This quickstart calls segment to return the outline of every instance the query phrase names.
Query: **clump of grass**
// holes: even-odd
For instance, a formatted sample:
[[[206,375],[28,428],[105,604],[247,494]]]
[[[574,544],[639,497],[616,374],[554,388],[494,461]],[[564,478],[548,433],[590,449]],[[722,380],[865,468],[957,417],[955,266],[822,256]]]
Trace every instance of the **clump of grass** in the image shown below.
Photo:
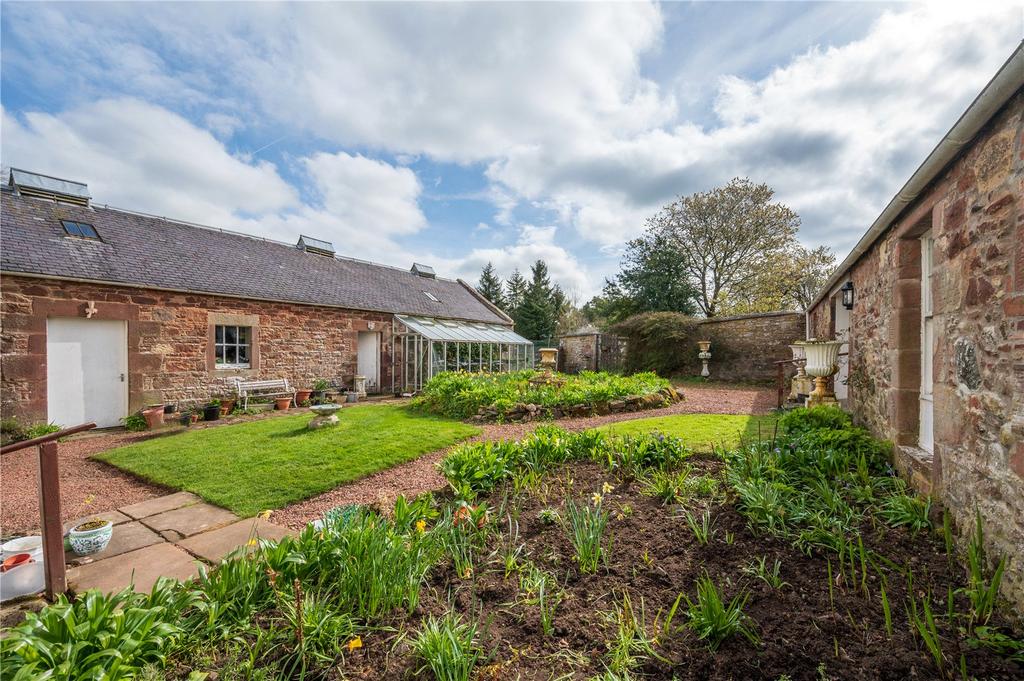
[[[974,626],[987,624],[995,609],[1002,577],[1006,567],[1006,557],[1000,558],[990,579],[987,575],[988,561],[984,545],[984,531],[980,511],[976,511],[975,531],[968,544],[966,555],[968,566],[968,585],[960,591],[966,594],[971,604],[970,624],[969,628],[973,630]]]
[[[742,572],[762,580],[773,589],[780,589],[785,586],[789,584],[782,580],[780,573],[781,567],[781,561],[777,558],[769,568],[767,561],[767,556],[762,556],[753,561],[748,565],[742,568]]]
[[[706,573],[696,582],[697,590],[696,598],[692,601],[687,595],[689,625],[697,635],[698,639],[705,641],[711,650],[715,651],[725,639],[738,634],[743,636],[756,645],[759,639],[755,631],[748,623],[749,618],[742,612],[749,597],[743,592],[726,603],[718,587]]]
[[[468,681],[482,652],[477,644],[477,626],[473,623],[464,623],[457,613],[452,612],[440,618],[429,617],[423,627],[412,642],[413,649],[423,664],[416,672],[420,674],[429,669],[437,681]]]
[[[628,593],[623,593],[621,603],[616,604],[615,612],[609,618],[614,624],[615,628],[613,638],[608,643],[608,659],[605,679],[631,679],[633,674],[644,660],[652,657],[660,659],[654,647],[654,640],[648,633],[644,623],[643,604],[641,600],[639,613],[635,610]]]
[[[523,602],[528,605],[538,606],[542,632],[546,636],[551,636],[554,632],[553,622],[555,613],[564,595],[554,575],[541,569],[531,562],[524,564],[520,574],[520,590],[523,595]]]
[[[575,551],[575,557],[581,573],[595,573],[600,563],[605,556],[605,550],[602,545],[606,528],[609,520],[609,513],[602,509],[602,496],[598,493],[594,493],[591,505],[578,506],[570,497],[566,502],[567,530]]]
[[[879,516],[891,526],[896,527],[904,526],[915,532],[930,528],[931,524],[929,517],[931,506],[931,498],[926,496],[922,497],[912,496],[905,493],[897,493],[882,499]]]
[[[698,542],[703,545],[707,545],[713,537],[715,533],[711,516],[710,511],[705,510],[698,520],[691,512],[687,511],[683,516]]]

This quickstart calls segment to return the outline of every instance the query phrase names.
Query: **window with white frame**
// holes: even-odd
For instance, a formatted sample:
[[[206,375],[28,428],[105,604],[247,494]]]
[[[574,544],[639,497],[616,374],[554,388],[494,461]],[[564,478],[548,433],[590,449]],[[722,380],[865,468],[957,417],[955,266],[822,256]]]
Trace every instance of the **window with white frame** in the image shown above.
[[[215,363],[218,368],[250,368],[251,356],[252,328],[247,326],[225,325],[215,325]]]

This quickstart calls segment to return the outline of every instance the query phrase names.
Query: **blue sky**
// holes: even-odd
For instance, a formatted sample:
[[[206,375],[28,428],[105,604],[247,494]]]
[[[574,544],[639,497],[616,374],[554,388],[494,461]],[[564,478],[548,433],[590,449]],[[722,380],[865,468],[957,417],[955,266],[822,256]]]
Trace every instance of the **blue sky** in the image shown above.
[[[802,217],[801,241],[845,253],[1014,49],[1024,32],[1018,4],[785,3],[471,4],[3,3],[2,19],[0,162],[89,183],[95,201],[295,242],[300,232],[333,241],[340,253],[401,266],[427,261],[442,274],[475,280],[484,262],[493,261],[502,275],[544,257],[556,279],[582,303],[615,271],[624,242],[642,232],[645,219],[679,194],[702,191],[740,175],[769,183]]]

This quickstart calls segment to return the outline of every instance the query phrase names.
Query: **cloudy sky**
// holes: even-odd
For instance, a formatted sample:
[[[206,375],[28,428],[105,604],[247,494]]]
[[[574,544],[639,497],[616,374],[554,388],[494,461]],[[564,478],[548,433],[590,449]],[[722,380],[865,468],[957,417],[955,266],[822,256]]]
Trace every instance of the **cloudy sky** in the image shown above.
[[[623,242],[642,231],[644,219],[677,195],[704,190],[740,175],[769,183],[802,217],[801,239],[808,245],[828,244],[842,257],[1015,48],[1024,33],[1021,4],[973,2],[949,4],[811,3],[445,4],[337,4],[4,3],[2,19],[0,163],[87,182],[95,201],[295,242],[300,233],[331,240],[343,254],[405,267],[415,260],[432,264],[441,274],[476,279],[482,264],[492,260],[502,275],[543,257],[558,282],[585,301],[616,268]]]

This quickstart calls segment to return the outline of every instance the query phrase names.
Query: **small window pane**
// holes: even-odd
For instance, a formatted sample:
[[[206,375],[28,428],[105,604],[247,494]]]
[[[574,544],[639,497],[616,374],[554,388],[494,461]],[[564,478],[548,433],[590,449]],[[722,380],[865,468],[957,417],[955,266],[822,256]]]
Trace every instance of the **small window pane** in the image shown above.
[[[225,329],[225,343],[233,344],[237,342],[237,327],[231,326],[227,326]]]
[[[225,354],[225,362],[229,364],[237,363],[237,350],[236,346],[230,345],[224,346]]]
[[[237,327],[238,341],[239,344],[250,344],[250,327]]]
[[[215,343],[224,343],[224,327],[219,325],[215,327]]]
[[[98,238],[98,235],[94,228],[90,225],[82,223],[79,223],[78,226],[83,236],[90,238]]]
[[[238,362],[242,364],[248,364],[250,360],[249,359],[249,345],[242,345],[238,347]]]

